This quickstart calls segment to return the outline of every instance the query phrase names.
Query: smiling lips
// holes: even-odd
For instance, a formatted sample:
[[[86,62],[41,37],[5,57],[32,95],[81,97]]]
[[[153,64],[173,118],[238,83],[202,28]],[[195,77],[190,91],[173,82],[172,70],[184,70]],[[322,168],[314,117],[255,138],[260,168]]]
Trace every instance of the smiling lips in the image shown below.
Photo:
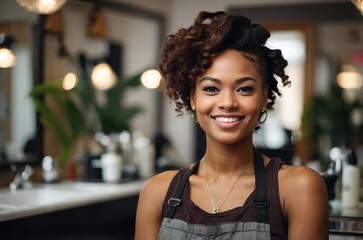
[[[241,124],[241,119],[242,121],[243,117],[229,116],[231,117],[223,116],[215,116],[217,117],[213,117],[218,126],[224,129],[233,129],[236,127]]]
[[[217,122],[226,123],[231,123],[239,121],[242,118],[236,117],[216,117],[214,118]]]

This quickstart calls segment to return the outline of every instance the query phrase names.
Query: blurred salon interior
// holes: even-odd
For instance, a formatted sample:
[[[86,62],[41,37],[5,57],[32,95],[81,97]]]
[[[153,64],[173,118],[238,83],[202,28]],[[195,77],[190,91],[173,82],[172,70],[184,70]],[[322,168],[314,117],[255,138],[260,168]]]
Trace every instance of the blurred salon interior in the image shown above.
[[[265,26],[271,31],[271,37],[266,44],[272,48],[279,48],[289,63],[287,69],[292,85],[282,91],[282,97],[263,125],[254,135],[254,145],[267,156],[281,157],[287,164],[306,166],[320,172],[328,188],[330,213],[329,221],[330,239],[363,239],[363,0],[107,0],[106,0],[0,0],[0,239],[64,239],[133,239],[137,201],[140,190],[147,179],[162,171],[182,168],[200,159],[205,151],[205,135],[189,114],[177,116],[174,105],[163,96],[160,90],[160,75],[156,68],[163,39],[178,28],[190,25],[199,11],[212,11],[223,10],[244,15]],[[342,201],[347,185],[351,189],[347,197],[352,206]],[[343,180],[343,171],[348,171],[349,179]]]

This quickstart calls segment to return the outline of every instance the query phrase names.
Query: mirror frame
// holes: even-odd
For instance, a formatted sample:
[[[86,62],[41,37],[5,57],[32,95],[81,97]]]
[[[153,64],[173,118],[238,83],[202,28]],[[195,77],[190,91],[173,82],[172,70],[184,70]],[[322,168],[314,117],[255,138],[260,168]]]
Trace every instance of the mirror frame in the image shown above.
[[[35,23],[32,27],[31,31],[32,45],[33,50],[32,57],[32,63],[31,63],[33,79],[33,86],[37,84],[42,83],[44,79],[43,69],[44,61],[44,49],[43,45],[44,41],[44,30],[43,26],[44,24],[45,16],[39,14]],[[10,165],[14,164],[20,166],[29,164],[34,165],[38,164],[41,160],[43,153],[43,127],[40,123],[38,113],[36,113],[36,124],[35,129],[36,133],[34,139],[35,140],[34,145],[31,146],[35,148],[34,151],[35,155],[28,159],[14,159],[2,161],[0,163],[0,169],[9,169]]]

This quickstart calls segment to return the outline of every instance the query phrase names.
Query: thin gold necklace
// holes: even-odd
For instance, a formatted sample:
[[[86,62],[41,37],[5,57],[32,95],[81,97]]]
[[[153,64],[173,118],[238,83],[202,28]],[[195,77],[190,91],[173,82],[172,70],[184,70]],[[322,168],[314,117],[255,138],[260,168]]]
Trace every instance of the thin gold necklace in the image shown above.
[[[207,161],[203,160],[205,172],[206,178],[206,182],[207,188],[210,198],[211,202],[213,206],[213,213],[219,213],[223,205],[233,190],[238,180],[241,176],[241,175],[247,171],[251,164],[254,160],[253,158],[248,164],[246,168],[240,173],[234,182],[230,190],[227,195],[222,202],[219,207],[220,208],[217,208],[211,191],[209,183],[207,170],[207,166],[205,162]]]

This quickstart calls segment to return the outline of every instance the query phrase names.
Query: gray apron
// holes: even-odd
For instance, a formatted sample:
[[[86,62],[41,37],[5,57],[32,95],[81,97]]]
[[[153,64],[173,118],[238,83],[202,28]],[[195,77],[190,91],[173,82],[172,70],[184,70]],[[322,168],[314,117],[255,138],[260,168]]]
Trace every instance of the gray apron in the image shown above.
[[[197,162],[177,187],[177,190],[174,196],[168,200],[169,207],[162,222],[158,238],[160,240],[195,240],[199,239],[228,240],[238,240],[242,239],[253,240],[271,240],[270,230],[270,226],[268,223],[268,211],[269,202],[266,197],[265,179],[265,175],[262,155],[256,150],[254,150],[254,157],[256,189],[256,196],[254,199],[253,205],[256,209],[257,213],[257,222],[226,222],[215,225],[191,224],[173,217],[176,209],[181,202],[180,197],[189,178],[196,170],[200,162]]]

